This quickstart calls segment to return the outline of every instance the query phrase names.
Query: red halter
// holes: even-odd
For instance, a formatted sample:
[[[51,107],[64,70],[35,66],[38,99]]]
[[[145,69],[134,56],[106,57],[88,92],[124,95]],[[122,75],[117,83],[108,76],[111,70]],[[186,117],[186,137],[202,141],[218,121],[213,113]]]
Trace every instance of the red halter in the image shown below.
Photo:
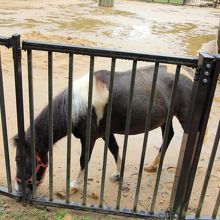
[[[37,162],[36,171],[35,170],[36,175],[36,177],[41,168],[43,169],[43,172],[41,176],[40,180],[36,180],[36,185],[39,186],[42,184],[46,171],[46,170],[48,166],[48,164],[43,163],[39,155],[37,154],[36,153],[36,158]],[[28,179],[27,180],[27,184],[32,184],[32,176]],[[21,183],[21,179],[17,177],[15,177],[15,180],[19,183]]]

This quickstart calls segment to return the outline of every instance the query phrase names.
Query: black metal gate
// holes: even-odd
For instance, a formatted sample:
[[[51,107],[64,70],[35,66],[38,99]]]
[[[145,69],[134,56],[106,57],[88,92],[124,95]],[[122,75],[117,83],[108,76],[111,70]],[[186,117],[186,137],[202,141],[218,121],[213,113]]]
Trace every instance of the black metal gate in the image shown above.
[[[104,190],[105,186],[107,143],[105,144],[99,205],[88,205],[86,199],[88,171],[88,156],[87,154],[84,181],[84,187],[82,204],[69,201],[70,177],[70,160],[71,144],[71,139],[68,138],[67,149],[66,192],[66,200],[55,200],[53,197],[53,157],[52,140],[50,140],[49,155],[49,198],[41,198],[36,196],[36,179],[33,174],[33,197],[28,197],[26,193],[25,168],[23,163],[22,194],[15,193],[12,188],[11,172],[9,156],[6,116],[5,117],[4,85],[2,77],[3,72],[0,59],[0,102],[5,158],[7,175],[7,187],[0,186],[0,194],[14,198],[22,199],[24,205],[28,202],[37,204],[103,213],[135,217],[165,219],[185,219],[202,146],[203,141],[213,99],[220,69],[220,55],[214,57],[204,53],[200,54],[198,59],[185,58],[125,52],[68,45],[28,41],[23,41],[21,49],[20,35],[13,35],[12,38],[6,38],[0,37],[0,44],[12,49],[13,53],[16,93],[17,118],[19,141],[18,145],[21,153],[21,162],[25,160],[24,137],[24,114],[22,86],[21,55],[22,49],[27,51],[27,55],[29,87],[30,125],[32,137],[32,152],[35,152],[34,135],[34,128],[32,70],[32,51],[44,51],[48,52],[48,75],[49,119],[49,123],[50,139],[53,137],[52,130],[53,122],[52,109],[53,85],[52,87],[53,67],[53,52],[69,54],[69,94],[71,94],[72,88],[73,56],[77,54],[89,56],[90,60],[90,77],[89,86],[91,89],[94,70],[94,57],[105,57],[111,60],[111,77],[109,102],[111,102],[112,90],[114,82],[114,76],[116,60],[131,60],[133,63],[133,72],[130,88],[130,93],[127,116],[126,129],[123,150],[121,172],[121,177],[119,183],[118,194],[115,208],[103,206]],[[144,141],[139,168],[135,197],[133,206],[129,209],[120,208],[121,195],[128,139],[128,132],[131,115],[132,93],[134,86],[137,63],[141,61],[144,62],[150,62],[155,64],[155,76],[152,84],[151,101],[153,100],[159,63],[176,65],[176,70],[167,118],[163,144],[167,141],[169,128],[171,123],[174,104],[174,100],[181,67],[184,66],[190,67],[195,69],[195,74],[187,121],[182,141],[169,207],[167,211],[155,212],[155,205],[157,197],[165,152],[162,150],[150,210],[138,211],[137,206],[140,192],[140,188],[146,150],[149,127],[150,110],[152,106],[152,101],[149,108],[146,123]],[[196,215],[193,219],[198,218],[204,219],[200,215],[205,193],[209,179],[209,174],[212,167],[219,141],[220,131],[219,126],[217,131],[212,153],[209,164]],[[206,217],[210,219],[216,219],[219,207],[220,199],[220,194],[219,192],[212,216]],[[106,137],[109,139],[111,111],[111,103],[108,106],[108,115],[106,131]],[[90,137],[91,125],[91,120],[87,122],[87,141]],[[87,116],[91,119],[91,94],[88,103],[88,111]],[[69,102],[68,116],[71,120],[71,102]],[[68,124],[68,137],[72,136],[71,135],[71,123]],[[35,163],[33,163],[33,173],[35,173]],[[34,162],[35,153],[32,153]]]

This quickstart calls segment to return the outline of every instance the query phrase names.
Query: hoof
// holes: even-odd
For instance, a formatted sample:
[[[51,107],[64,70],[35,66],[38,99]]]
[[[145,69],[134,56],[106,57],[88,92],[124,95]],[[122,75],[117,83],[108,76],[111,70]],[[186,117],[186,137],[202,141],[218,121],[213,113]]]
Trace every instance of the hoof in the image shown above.
[[[150,165],[149,166],[145,166],[144,169],[146,172],[155,172],[157,169],[157,167]]]
[[[88,197],[93,198],[91,199],[98,200],[99,198],[99,196],[95,193],[91,192],[93,193],[88,193]]]
[[[111,177],[111,180],[114,182],[116,182],[120,180],[120,174],[118,173],[113,173]]]
[[[78,188],[70,187],[70,193],[71,195],[75,194],[80,190]]]
[[[74,181],[70,183],[70,194],[72,195],[78,192],[79,190],[79,186],[76,180],[74,180]]]

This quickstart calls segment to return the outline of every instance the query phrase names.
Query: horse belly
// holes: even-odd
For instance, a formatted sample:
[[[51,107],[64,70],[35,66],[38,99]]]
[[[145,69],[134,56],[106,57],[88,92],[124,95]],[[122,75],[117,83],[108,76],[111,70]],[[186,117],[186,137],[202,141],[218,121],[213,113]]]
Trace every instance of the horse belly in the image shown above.
[[[145,127],[146,118],[148,109],[147,105],[145,109],[140,106],[136,106],[132,108],[130,124],[129,131],[129,135],[133,135],[137,134],[144,133]],[[118,106],[117,111],[112,110],[111,128],[111,132],[114,133],[121,134],[125,134],[126,121],[127,117],[126,115],[127,113],[127,109],[123,109],[122,107],[120,112],[120,106]],[[156,109],[154,106],[151,113],[151,117],[150,130],[156,129],[165,123],[167,111],[164,109],[159,109],[157,105]]]

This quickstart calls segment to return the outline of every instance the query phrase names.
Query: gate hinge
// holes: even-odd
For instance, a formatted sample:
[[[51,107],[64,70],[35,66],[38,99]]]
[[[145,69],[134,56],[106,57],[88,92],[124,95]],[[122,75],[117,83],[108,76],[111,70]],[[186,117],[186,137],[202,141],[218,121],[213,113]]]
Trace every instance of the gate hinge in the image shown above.
[[[198,81],[199,79],[199,78],[201,71],[201,65],[198,65],[196,68],[195,76],[194,77],[194,81]]]

